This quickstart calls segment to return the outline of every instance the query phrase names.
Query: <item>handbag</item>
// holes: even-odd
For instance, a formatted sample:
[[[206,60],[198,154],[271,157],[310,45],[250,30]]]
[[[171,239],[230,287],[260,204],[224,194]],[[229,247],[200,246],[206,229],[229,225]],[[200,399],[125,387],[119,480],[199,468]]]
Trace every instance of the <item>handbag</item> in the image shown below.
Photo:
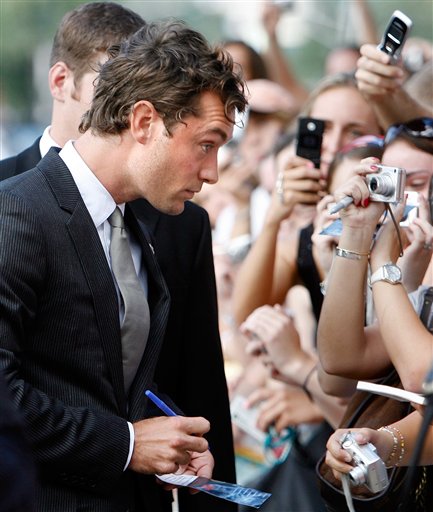
[[[409,403],[362,391],[357,391],[350,401],[339,428],[362,427],[376,429],[385,425],[391,424],[406,416],[413,410]],[[399,512],[405,489],[405,478],[409,469],[405,467],[393,467],[388,470],[389,486],[377,494],[372,493],[364,486],[351,486],[351,491],[354,507],[357,512]],[[325,455],[323,455],[317,464],[316,469],[321,494],[327,508],[328,512],[344,512],[348,510],[344,493],[341,486],[341,482],[335,478],[331,470],[325,462]],[[426,506],[427,492],[427,480],[432,472],[423,466],[416,469],[415,485],[412,494],[410,512],[419,512],[429,510]],[[394,369],[379,383],[402,388],[400,378]]]

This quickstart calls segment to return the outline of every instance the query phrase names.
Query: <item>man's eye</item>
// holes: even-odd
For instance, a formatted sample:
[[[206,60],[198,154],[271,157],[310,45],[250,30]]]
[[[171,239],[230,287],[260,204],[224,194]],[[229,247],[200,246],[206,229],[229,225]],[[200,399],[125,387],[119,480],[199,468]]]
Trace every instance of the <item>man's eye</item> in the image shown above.
[[[207,153],[215,146],[212,144],[202,144],[202,148],[205,153]]]

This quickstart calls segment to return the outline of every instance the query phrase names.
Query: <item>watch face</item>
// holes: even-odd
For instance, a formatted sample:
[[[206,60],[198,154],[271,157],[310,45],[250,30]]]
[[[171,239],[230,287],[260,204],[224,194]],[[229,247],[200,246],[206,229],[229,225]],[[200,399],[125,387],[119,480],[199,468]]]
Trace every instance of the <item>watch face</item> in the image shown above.
[[[401,271],[398,266],[392,265],[387,265],[386,264],[385,269],[387,275],[386,277],[392,281],[395,282],[395,281],[399,281],[401,278]]]

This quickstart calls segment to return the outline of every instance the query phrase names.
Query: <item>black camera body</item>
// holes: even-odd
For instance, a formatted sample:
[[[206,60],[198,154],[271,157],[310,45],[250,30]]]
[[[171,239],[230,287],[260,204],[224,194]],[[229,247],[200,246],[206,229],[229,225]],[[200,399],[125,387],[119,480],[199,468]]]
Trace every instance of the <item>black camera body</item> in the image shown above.
[[[325,121],[309,117],[301,117],[298,121],[298,128],[296,150],[296,154],[301,157],[311,160],[316,168],[320,168],[321,149],[324,130],[325,126]]]
[[[395,10],[391,17],[378,48],[392,57],[394,61],[397,61],[400,55],[405,42],[412,26],[412,20],[399,10]]]

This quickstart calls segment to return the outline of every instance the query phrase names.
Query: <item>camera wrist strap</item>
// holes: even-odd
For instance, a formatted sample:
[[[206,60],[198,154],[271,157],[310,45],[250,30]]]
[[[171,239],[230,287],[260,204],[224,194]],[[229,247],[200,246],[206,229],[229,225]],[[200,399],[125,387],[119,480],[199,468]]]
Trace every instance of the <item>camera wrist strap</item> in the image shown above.
[[[341,475],[342,485],[345,497],[349,512],[356,512],[354,508],[351,492],[350,487],[349,475],[347,474],[343,474]]]

